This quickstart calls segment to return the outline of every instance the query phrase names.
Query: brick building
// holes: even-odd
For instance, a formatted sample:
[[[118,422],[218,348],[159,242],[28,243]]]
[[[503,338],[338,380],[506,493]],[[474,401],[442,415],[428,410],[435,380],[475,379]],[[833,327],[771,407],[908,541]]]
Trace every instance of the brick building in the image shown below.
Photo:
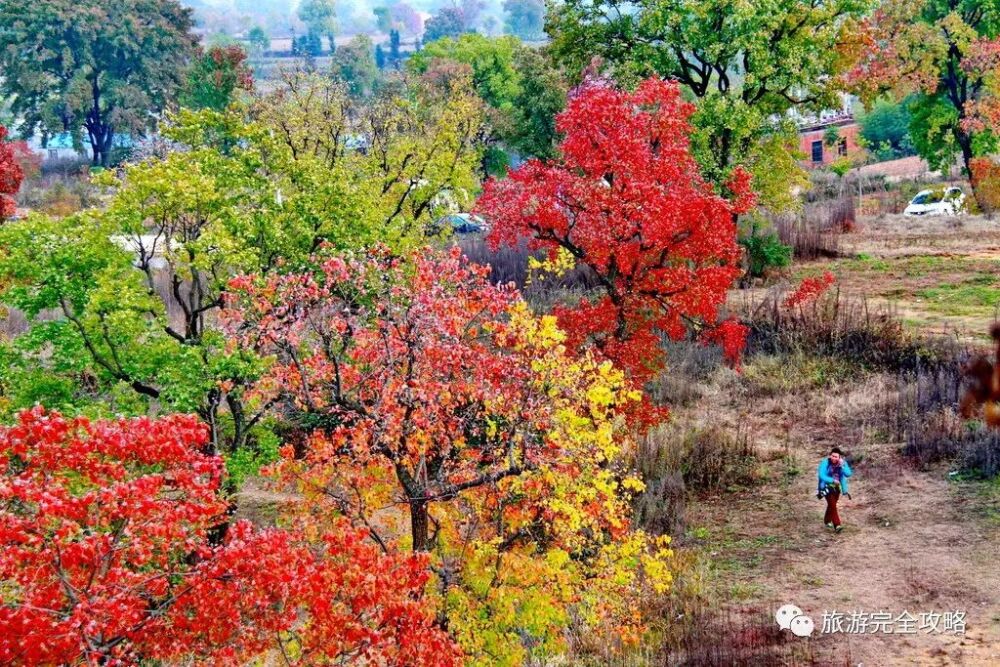
[[[801,126],[799,132],[800,150],[805,156],[803,163],[807,168],[816,168],[827,166],[838,158],[854,153],[858,149],[859,126],[851,114],[844,114]],[[827,141],[831,133],[831,128],[836,131],[837,141],[830,146]]]

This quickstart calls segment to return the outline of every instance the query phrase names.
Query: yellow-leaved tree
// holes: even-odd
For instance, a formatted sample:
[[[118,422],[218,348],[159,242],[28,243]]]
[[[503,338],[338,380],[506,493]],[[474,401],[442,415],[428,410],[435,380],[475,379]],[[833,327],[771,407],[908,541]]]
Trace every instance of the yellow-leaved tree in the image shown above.
[[[170,117],[162,132],[168,143],[149,149],[119,171],[103,173],[97,181],[107,189],[103,208],[60,219],[38,216],[0,230],[0,300],[28,315],[31,330],[14,341],[0,345],[0,382],[9,412],[40,403],[74,414],[146,414],[152,404],[161,410],[196,413],[210,425],[212,449],[226,453],[237,478],[276,454],[277,438],[268,425],[268,405],[252,400],[245,391],[258,375],[260,361],[244,350],[225,351],[217,323],[228,279],[245,273],[261,275],[303,266],[321,245],[347,250],[383,243],[402,251],[424,240],[426,226],[440,214],[468,204],[475,186],[481,108],[468,80],[453,81],[447,96],[431,82],[416,79],[386,91],[370,102],[352,101],[340,84],[315,74],[291,71],[266,91],[221,110],[180,111]]]
[[[383,249],[368,254],[316,256],[319,273],[239,279],[231,286],[240,299],[226,312],[233,346],[253,349],[270,364],[253,391],[298,429],[297,445],[275,472],[280,483],[293,484],[306,500],[293,508],[290,516],[320,534],[327,523],[343,515],[368,531],[373,541],[389,552],[412,550],[429,554],[433,575],[428,601],[474,665],[518,664],[566,652],[571,629],[600,637],[610,646],[636,641],[644,631],[643,600],[666,592],[671,582],[669,538],[654,538],[632,527],[630,500],[644,485],[625,463],[634,445],[624,412],[641,399],[621,370],[591,354],[570,352],[553,316],[535,317],[514,290],[489,284],[483,268],[468,264],[456,249],[447,254],[423,250],[402,257]]]

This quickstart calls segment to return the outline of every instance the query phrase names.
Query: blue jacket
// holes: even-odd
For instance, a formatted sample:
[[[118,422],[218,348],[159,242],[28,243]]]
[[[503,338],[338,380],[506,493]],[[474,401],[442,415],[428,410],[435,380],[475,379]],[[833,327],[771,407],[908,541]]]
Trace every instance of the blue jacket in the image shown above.
[[[825,485],[834,483],[835,479],[831,475],[829,471],[831,465],[828,457],[824,457],[819,464],[817,472],[818,482],[818,489],[821,489]],[[841,467],[841,493],[845,494],[848,493],[848,478],[854,473],[846,459],[842,457],[840,465]]]

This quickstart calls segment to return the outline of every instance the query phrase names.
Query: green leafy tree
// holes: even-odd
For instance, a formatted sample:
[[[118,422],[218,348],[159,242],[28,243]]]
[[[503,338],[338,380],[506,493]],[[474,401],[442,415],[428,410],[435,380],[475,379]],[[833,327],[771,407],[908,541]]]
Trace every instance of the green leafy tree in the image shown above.
[[[389,7],[381,6],[383,7],[374,7],[373,12],[376,18],[376,27],[380,32],[387,33],[392,29],[392,19]]]
[[[0,387],[6,411],[41,402],[67,412],[143,414],[152,409],[196,413],[210,426],[212,447],[228,453],[242,475],[262,453],[275,452],[275,441],[265,424],[268,405],[248,394],[247,387],[258,378],[266,362],[237,347],[227,346],[217,328],[229,281],[237,274],[261,275],[303,267],[320,246],[345,251],[383,243],[399,251],[422,241],[424,226],[447,209],[447,200],[471,199],[479,156],[476,141],[481,110],[468,82],[445,93],[424,85],[360,105],[328,77],[299,72],[286,74],[268,94],[259,94],[250,105],[233,105],[224,112],[181,110],[163,132],[185,149],[126,167],[120,176],[105,171],[99,182],[110,190],[107,207],[58,220],[39,216],[0,229],[0,299],[25,313],[31,324],[27,332],[0,346]]]
[[[823,143],[828,147],[834,147],[841,141],[841,136],[839,128],[835,126],[830,126],[825,129],[823,135]]]
[[[521,43],[518,39],[510,36],[492,38],[476,33],[468,33],[453,37],[446,37],[427,43],[421,52],[410,57],[408,67],[416,73],[425,73],[435,60],[457,62],[472,66],[473,82],[479,95],[492,108],[506,110],[511,106],[520,86],[519,76],[514,67],[514,56]]]
[[[309,40],[311,55],[319,55],[322,50],[321,39],[324,35],[328,39],[331,51],[334,51],[334,39],[336,31],[336,12],[334,0],[302,0],[298,8],[298,17],[307,27],[308,31],[306,36]],[[318,42],[319,47],[315,48]]]
[[[115,134],[142,135],[153,126],[156,116],[177,93],[182,84],[185,68],[195,49],[191,11],[173,0],[2,0],[0,8],[0,93],[12,99],[12,112],[24,121],[20,131],[26,135],[37,131],[52,134],[69,130],[80,148],[85,134],[95,164],[109,165]]]
[[[947,169],[959,158],[969,174],[972,159],[997,151],[1000,125],[1000,4],[996,0],[883,0],[878,9],[864,25],[856,65],[848,78],[862,98],[869,101],[888,91],[900,100],[911,95],[909,128],[915,150],[934,168]]]
[[[254,54],[259,56],[270,48],[270,37],[264,28],[258,25],[253,27],[247,34],[247,39]]]
[[[312,32],[301,36],[292,38],[292,51],[293,55],[304,56],[308,59],[310,68],[314,68],[315,64],[313,59],[322,54],[322,40],[320,35]]]
[[[375,46],[375,50],[374,54],[375,64],[379,70],[384,70],[386,66],[386,58],[385,53],[380,44]]]
[[[549,5],[547,24],[555,57],[571,71],[579,72],[599,55],[615,77],[627,84],[652,73],[678,80],[695,103],[693,148],[706,176],[721,185],[737,164],[749,168],[755,177],[770,177],[774,168],[761,158],[762,140],[772,135],[792,136],[796,128],[782,118],[792,108],[827,108],[838,103],[831,82],[845,64],[836,48],[869,8],[870,0],[656,0],[634,3],[623,0],[567,0]],[[791,159],[781,163],[799,169]],[[774,203],[762,199],[762,204],[773,207]]]
[[[910,134],[911,113],[909,108],[910,100],[896,102],[890,99],[881,98],[873,103],[872,108],[858,115],[861,136],[880,159],[893,159],[913,155],[915,151]]]
[[[745,278],[762,277],[768,269],[780,269],[791,265],[793,248],[782,243],[776,233],[770,230],[762,232],[756,230],[747,234],[740,239],[740,245],[745,248],[747,259],[747,271]]]
[[[522,47],[517,50],[514,57],[514,68],[519,77],[520,85],[518,92],[514,95],[506,123],[503,127],[503,138],[508,145],[522,155],[548,159],[555,158],[559,135],[556,130],[555,117],[566,105],[568,84],[563,72],[553,64],[544,50]]]
[[[426,21],[423,39],[424,43],[431,42],[446,37],[456,37],[470,31],[466,28],[466,20],[462,9],[457,7],[444,7]]]
[[[544,38],[545,5],[543,0],[504,0],[503,7],[506,17],[505,27],[507,32],[525,40],[538,40]]]
[[[552,157],[556,143],[555,116],[565,105],[568,85],[560,70],[553,65],[544,51],[527,48],[514,36],[488,37],[473,32],[454,38],[445,38],[426,44],[424,48],[410,57],[406,66],[413,72],[423,73],[442,63],[459,63],[470,67],[477,92],[490,108],[491,138],[522,154],[540,157]],[[502,172],[506,162],[504,157],[493,153],[493,160],[497,166],[485,169],[491,173]]]
[[[483,139],[485,146],[481,170],[484,175],[502,175],[511,162],[502,145],[504,130],[509,125],[508,116],[513,112],[515,98],[520,94],[520,77],[514,68],[514,55],[521,42],[512,36],[492,38],[476,33],[465,33],[456,38],[446,37],[427,44],[423,50],[412,55],[408,62],[409,69],[414,73],[451,76],[450,70],[457,67],[470,70],[477,94],[488,106],[488,118]]]
[[[338,49],[333,56],[331,64],[333,76],[345,84],[350,95],[357,97],[363,97],[371,94],[379,75],[379,68],[373,53],[373,45],[370,37],[366,35],[357,35],[347,44]]]
[[[185,86],[180,96],[180,104],[191,109],[210,109],[221,111],[234,101],[238,91],[250,91],[253,87],[253,72],[246,63],[247,55],[243,48],[237,45],[226,47],[214,47],[197,57],[187,75]]]
[[[393,68],[398,69],[400,66],[401,61],[400,42],[400,34],[398,30],[390,30],[390,37],[389,62]]]

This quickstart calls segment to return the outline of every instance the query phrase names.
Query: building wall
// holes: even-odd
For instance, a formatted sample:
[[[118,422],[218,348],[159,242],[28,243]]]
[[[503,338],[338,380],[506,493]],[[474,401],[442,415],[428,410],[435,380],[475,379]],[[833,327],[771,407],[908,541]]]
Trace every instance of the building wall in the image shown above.
[[[853,122],[843,124],[836,124],[818,127],[800,132],[800,150],[805,156],[802,164],[808,168],[816,168],[827,166],[843,155],[852,154],[858,149],[859,126]],[[838,145],[828,146],[823,140],[828,127],[835,127],[838,131],[840,139]]]

